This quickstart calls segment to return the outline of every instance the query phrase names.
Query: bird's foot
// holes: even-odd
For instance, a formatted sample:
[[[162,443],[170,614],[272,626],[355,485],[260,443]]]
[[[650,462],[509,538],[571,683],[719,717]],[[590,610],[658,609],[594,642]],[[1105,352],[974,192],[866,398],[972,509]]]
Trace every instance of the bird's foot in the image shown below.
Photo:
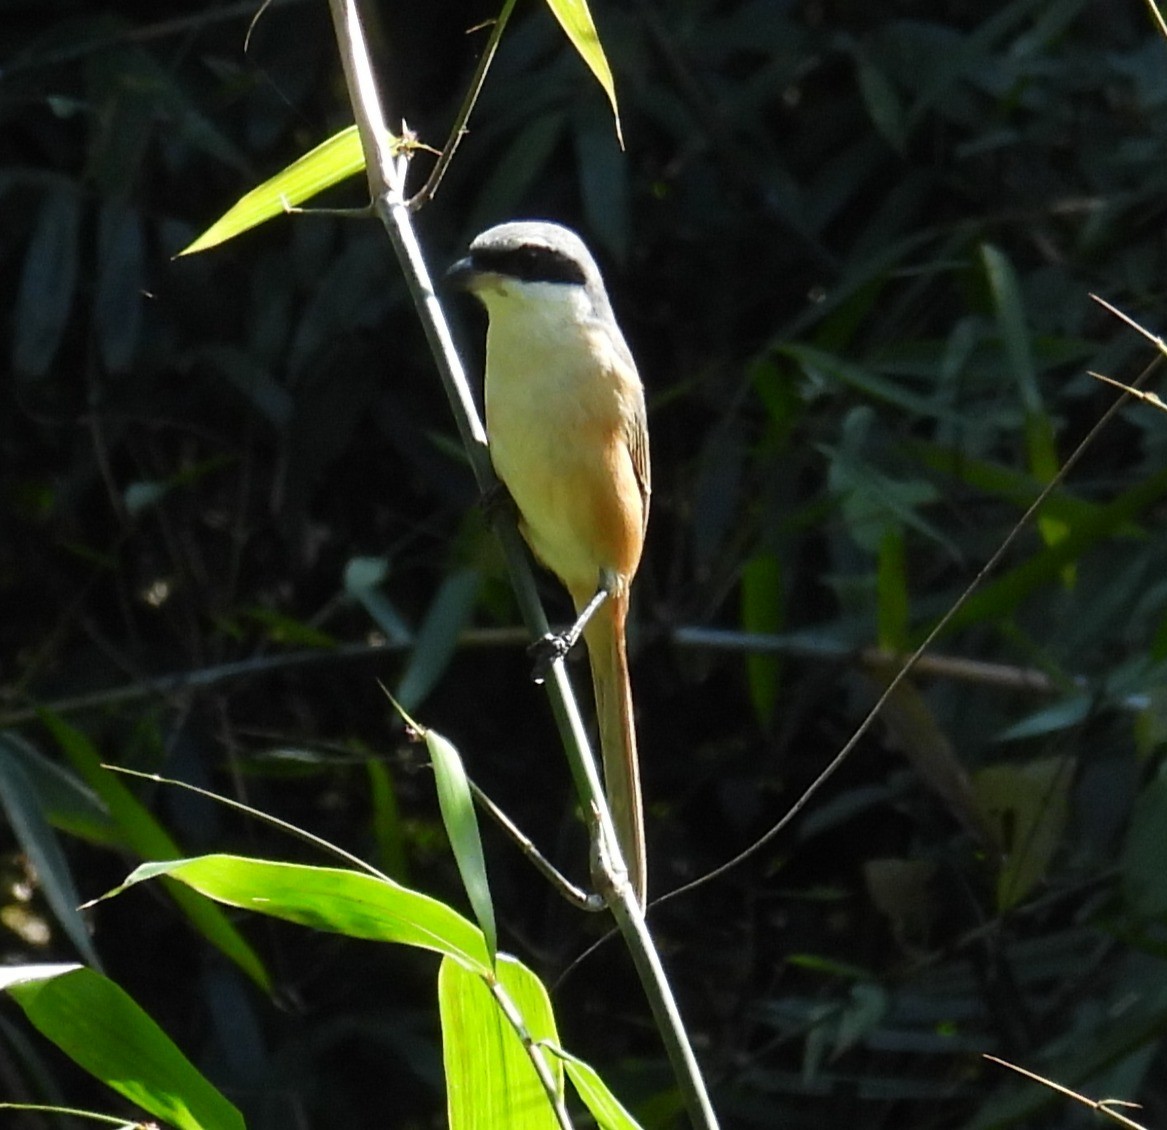
[[[566,657],[570,650],[573,642],[568,633],[560,634],[549,633],[532,643],[527,650],[533,661],[532,678],[535,683],[542,684],[546,679],[554,663]]]

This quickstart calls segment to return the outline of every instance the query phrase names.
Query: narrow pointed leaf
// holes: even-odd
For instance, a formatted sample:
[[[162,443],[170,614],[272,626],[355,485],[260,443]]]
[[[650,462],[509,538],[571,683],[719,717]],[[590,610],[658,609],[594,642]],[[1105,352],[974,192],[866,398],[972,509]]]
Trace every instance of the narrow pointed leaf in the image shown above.
[[[16,374],[26,378],[39,378],[45,374],[53,362],[66,330],[76,288],[80,250],[79,241],[81,206],[79,193],[70,185],[50,191],[40,209],[25,257],[12,318],[13,336],[11,362]]]
[[[447,1092],[448,1124],[451,1130],[484,1130],[507,1126],[508,1130],[554,1130],[558,1127],[551,1101],[537,1074],[522,1040],[502,1011],[484,980],[450,961],[443,962],[439,976],[439,998]],[[544,987],[535,975],[510,956],[501,955],[498,964],[498,980],[520,1013],[527,1037],[533,1042],[558,1042],[552,1009]],[[563,1070],[556,1058],[545,1052],[556,1086],[558,1098],[563,1094]]]
[[[781,562],[775,553],[762,552],[745,562],[741,572],[741,614],[743,630],[760,635],[775,634],[781,630],[784,617],[785,593]],[[751,702],[762,724],[768,727],[773,720],[782,668],[782,662],[775,654],[751,653],[744,658]]]
[[[40,966],[5,969],[0,976],[0,982],[35,1027],[84,1069],[142,1109],[182,1130],[244,1130],[244,1121],[238,1110],[198,1071],[150,1017],[120,987],[102,975],[81,966]]]
[[[455,746],[435,731],[426,730],[425,741],[433,764],[441,813],[461,877],[477,921],[483,932],[488,950],[492,956],[497,953],[497,929],[478,824],[473,799],[462,761]]]
[[[639,1130],[639,1124],[615,1097],[592,1066],[560,1049],[556,1049],[555,1054],[562,1059],[569,1079],[580,1098],[585,1104],[601,1130]]]
[[[178,254],[184,256],[214,247],[298,205],[329,187],[361,171],[364,167],[364,158],[356,126],[352,125],[328,139],[272,177],[244,195],[208,229]]]
[[[1054,854],[1060,846],[1068,818],[1069,796],[1075,765],[1073,758],[1051,757],[1020,765],[1008,764],[985,767],[973,777],[973,788],[982,817],[996,832],[995,838],[1002,848],[1003,856],[997,887],[997,909],[1004,911],[1018,905],[1046,875]]]
[[[440,901],[386,879],[353,871],[254,859],[221,854],[140,865],[112,895],[136,883],[159,876],[169,876],[222,903],[323,930],[369,940],[400,943],[439,952],[485,974],[491,966],[480,929]]]
[[[573,45],[600,84],[608,98],[613,112],[617,137],[623,149],[623,140],[613,76],[601,44],[586,0],[546,0],[550,9]]]
[[[51,760],[25,738],[14,731],[0,732],[0,757],[18,764],[28,778],[46,818],[53,827],[92,844],[108,847],[122,846],[122,839],[107,809],[92,790],[67,768]]]
[[[394,696],[407,711],[416,709],[447,669],[456,651],[459,636],[474,610],[481,581],[481,575],[474,569],[459,569],[446,578],[434,599],[416,635],[409,660],[401,677]]]
[[[100,757],[86,735],[54,715],[44,713],[41,718],[80,776],[105,803],[122,836],[123,843],[143,858],[172,859],[182,856],[182,850],[149,812],[114,774],[102,766]],[[261,959],[220,910],[179,885],[168,884],[168,891],[195,929],[233,961],[265,991],[270,991],[271,979]]]
[[[39,799],[27,775],[15,758],[7,755],[6,745],[0,735],[0,812],[4,813],[17,842],[34,866],[39,886],[55,917],[73,943],[78,953],[94,966],[100,965],[85,923],[77,909],[81,901],[77,893],[69,866],[57,837],[45,818]]]

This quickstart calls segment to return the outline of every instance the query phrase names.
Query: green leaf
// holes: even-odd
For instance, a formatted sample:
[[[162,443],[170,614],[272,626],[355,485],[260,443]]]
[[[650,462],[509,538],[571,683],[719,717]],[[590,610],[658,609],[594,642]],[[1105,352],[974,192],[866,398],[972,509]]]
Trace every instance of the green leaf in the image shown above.
[[[179,257],[203,251],[220,244],[298,205],[329,187],[360,172],[364,167],[364,157],[357,128],[354,124],[331,137],[243,196],[209,228],[179,253]]]
[[[554,1048],[552,1053],[562,1059],[568,1076],[577,1093],[602,1130],[639,1130],[639,1124],[615,1097],[592,1066],[559,1048]]]
[[[140,865],[111,896],[139,882],[162,876],[170,877],[219,902],[318,929],[364,939],[404,944],[439,952],[482,974],[490,970],[490,962],[481,931],[447,905],[392,881],[349,870],[309,866],[219,854]]]
[[[1121,868],[1123,890],[1127,901],[1137,914],[1148,919],[1161,918],[1167,914],[1167,780],[1161,777],[1152,781],[1145,787],[1135,803],[1122,853]]]
[[[425,729],[424,739],[433,764],[441,813],[462,880],[477,921],[483,932],[488,951],[493,957],[497,952],[497,929],[478,824],[472,795],[460,755],[452,743],[432,729]]]
[[[842,428],[842,444],[836,448],[819,444],[819,449],[831,459],[828,480],[831,492],[841,498],[841,507],[848,531],[856,543],[876,555],[890,525],[904,525],[945,546],[954,557],[959,555],[942,529],[924,518],[920,512],[923,507],[937,501],[937,489],[925,479],[896,479],[881,472],[867,455],[868,436],[875,419],[873,409],[862,405],[848,413]]]
[[[128,515],[132,517],[136,517],[156,507],[167,497],[174,485],[172,482],[148,481],[135,481],[127,484],[123,492],[122,499]]]
[[[1053,704],[1031,713],[1019,721],[1005,728],[997,734],[997,741],[1013,741],[1030,739],[1060,732],[1079,725],[1096,709],[1097,703],[1091,694],[1072,693],[1067,697]]]
[[[144,284],[144,244],[141,218],[138,212],[120,203],[105,203],[101,213],[98,231],[98,275],[93,307],[94,324],[102,360],[107,369],[116,372],[127,370],[133,359],[141,330]]]
[[[11,755],[4,735],[0,735],[0,806],[21,850],[26,853],[36,871],[39,886],[54,915],[80,954],[94,966],[101,966],[86,925],[77,909],[80,901],[68,863],[55,834],[45,818],[39,798],[19,761]]]
[[[140,1108],[182,1130],[244,1130],[244,1121],[238,1110],[206,1080],[158,1026],[120,987],[100,974],[80,966],[26,966],[0,969],[0,988],[6,989],[34,1026],[80,1066]]]
[[[1012,266],[1006,256],[992,244],[985,244],[980,248],[999,329],[1007,359],[1018,387],[1027,416],[1041,416],[1044,411],[1030,344],[1030,334],[1026,324],[1020,286]]]
[[[107,809],[93,792],[69,770],[50,760],[18,733],[0,731],[0,756],[15,762],[20,766],[37,795],[38,803],[52,826],[93,844],[105,847],[123,847],[122,838]]]
[[[966,422],[960,414],[941,401],[927,399],[868,369],[813,346],[795,343],[777,345],[773,351],[779,355],[789,357],[799,365],[807,376],[824,386],[837,382],[853,388],[871,398],[907,412],[957,425],[964,426]]]
[[[996,828],[987,827],[981,819],[968,775],[951,741],[923,694],[909,679],[899,683],[883,706],[882,717],[888,731],[888,741],[900,751],[926,785],[944,801],[955,818],[964,826],[978,832],[982,840],[993,842]],[[890,680],[890,675],[872,676],[872,681],[882,692]]]
[[[414,710],[430,692],[447,669],[456,651],[460,634],[467,624],[474,610],[482,577],[476,569],[458,569],[445,578],[416,634],[408,661],[396,688],[394,697],[408,710]]]
[[[361,556],[350,559],[344,569],[343,582],[346,593],[356,599],[377,624],[390,643],[398,644],[410,642],[413,635],[404,620],[389,600],[379,591],[379,587],[389,574],[390,564],[387,558]]]
[[[1032,475],[1000,463],[974,458],[968,452],[925,441],[911,441],[906,446],[908,451],[919,458],[928,466],[986,493],[1010,501],[1019,509],[1027,508],[1039,494],[1044,484]],[[1069,525],[1099,514],[1103,510],[1100,505],[1073,495],[1064,485],[1044,502],[1042,512],[1058,518]],[[1135,536],[1142,532],[1140,527],[1132,523],[1128,529],[1115,532]]]
[[[1020,765],[1007,764],[987,767],[973,776],[973,788],[982,818],[994,831],[1003,853],[997,888],[997,909],[1002,912],[1018,905],[1044,877],[1054,854],[1060,846],[1067,822],[1069,795],[1075,767],[1074,759],[1067,757],[1051,757]]]
[[[580,56],[592,72],[607,96],[613,112],[616,133],[619,144],[623,149],[623,137],[613,77],[591,15],[586,0],[546,0],[548,6]]]
[[[1003,253],[988,243],[981,249],[1002,341],[1025,409],[1025,434],[1028,462],[1031,472],[1042,482],[1048,482],[1058,473],[1058,460],[1052,424],[1043,404],[1031,347],[1032,335],[1026,323],[1021,288],[1012,265]],[[1064,523],[1051,513],[1038,516],[1037,526],[1046,544],[1052,546],[1065,538],[1067,531]],[[1073,565],[1068,563],[1063,570],[1063,581],[1068,584],[1073,581]]]
[[[1133,519],[1167,492],[1167,470],[1161,470],[1137,483],[1117,498],[1078,520],[1062,540],[1046,548],[997,579],[981,586],[952,618],[947,629],[948,633],[981,621],[1002,618],[1035,589],[1062,577],[1064,566],[1074,561],[1089,549],[1128,526]]]
[[[438,986],[447,1092],[448,1125],[451,1130],[555,1130],[559,1126],[548,1096],[513,1025],[508,1021],[484,980],[449,960],[442,962]],[[554,1015],[545,989],[536,976],[510,956],[500,954],[497,974],[499,983],[517,1010],[529,1042],[558,1042]],[[563,1092],[563,1069],[557,1060],[544,1051],[560,1098]]]
[[[332,649],[338,645],[335,638],[291,615],[269,608],[255,606],[242,610],[245,616],[263,626],[267,639],[278,644],[308,648]]]
[[[96,750],[85,735],[56,716],[43,711],[41,718],[80,776],[104,802],[121,832],[124,844],[145,859],[175,858],[182,855],[181,849],[148,811],[112,772],[103,767]],[[196,930],[234,962],[258,985],[270,992],[271,980],[259,956],[219,910],[181,886],[168,884],[169,892]]]
[[[781,630],[784,621],[785,603],[781,560],[774,553],[758,553],[745,562],[741,572],[741,610],[742,626],[745,631],[757,634],[774,634]],[[746,671],[752,705],[762,725],[769,727],[777,700],[782,664],[776,655],[752,652],[746,655]]]
[[[905,149],[908,135],[907,124],[903,104],[887,75],[873,62],[868,53],[862,50],[855,51],[860,91],[873,123],[881,135],[901,154]]]
[[[901,651],[907,649],[910,601],[908,592],[906,542],[902,527],[889,522],[878,547],[877,568],[877,638],[880,646],[891,651]]]
[[[50,191],[41,206],[25,257],[13,313],[13,341],[12,364],[17,374],[26,378],[39,378],[48,371],[57,353],[68,321],[76,286],[79,256],[80,202],[78,194],[71,185]]]

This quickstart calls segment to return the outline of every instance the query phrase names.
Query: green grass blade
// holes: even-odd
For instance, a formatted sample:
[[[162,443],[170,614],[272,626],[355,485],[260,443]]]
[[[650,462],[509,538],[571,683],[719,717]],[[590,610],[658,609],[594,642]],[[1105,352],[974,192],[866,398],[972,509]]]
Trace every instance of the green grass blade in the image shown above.
[[[140,1108],[182,1130],[245,1130],[242,1115],[190,1062],[159,1027],[119,986],[95,971],[79,966],[24,966],[0,970],[0,988],[6,989],[34,1026],[79,1065]]]

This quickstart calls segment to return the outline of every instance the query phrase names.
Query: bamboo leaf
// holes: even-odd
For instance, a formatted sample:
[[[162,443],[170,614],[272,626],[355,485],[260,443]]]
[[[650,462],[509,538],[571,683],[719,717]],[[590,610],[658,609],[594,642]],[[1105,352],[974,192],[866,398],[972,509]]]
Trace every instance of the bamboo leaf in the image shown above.
[[[439,901],[387,879],[348,870],[261,860],[220,854],[145,864],[137,868],[122,885],[103,897],[110,897],[137,883],[161,876],[168,876],[219,902],[315,928],[363,939],[397,943],[433,950],[460,962],[481,974],[491,967],[481,931],[454,910]]]
[[[439,975],[439,999],[447,1090],[448,1124],[451,1130],[485,1130],[503,1126],[510,1130],[555,1130],[559,1126],[548,1096],[515,1029],[505,1017],[483,978],[448,960],[443,962]],[[545,989],[534,974],[508,955],[500,955],[497,979],[518,1010],[529,1040],[558,1042],[554,1017]],[[557,1061],[548,1056],[559,1096],[563,1089],[563,1071]]]
[[[80,966],[15,966],[0,970],[0,989],[5,989],[37,1029],[88,1072],[143,1110],[183,1130],[245,1130],[241,1113],[195,1068],[171,1040],[125,991],[101,974]]]
[[[617,139],[623,149],[623,138],[613,76],[597,32],[586,0],[546,0],[547,4],[578,53],[600,84],[608,98],[613,113]]]
[[[364,169],[364,157],[356,126],[352,125],[331,137],[243,196],[204,232],[179,253],[179,257],[201,252],[227,241],[296,206]]]

